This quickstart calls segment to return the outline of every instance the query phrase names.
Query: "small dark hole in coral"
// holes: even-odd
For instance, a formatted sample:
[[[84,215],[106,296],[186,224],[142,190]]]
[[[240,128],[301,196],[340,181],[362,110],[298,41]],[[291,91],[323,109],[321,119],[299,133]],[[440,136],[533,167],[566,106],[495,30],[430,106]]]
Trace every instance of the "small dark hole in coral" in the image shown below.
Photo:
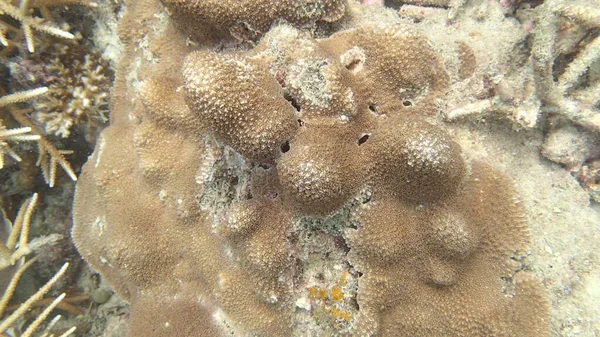
[[[357,271],[358,275],[358,277],[362,277],[363,275],[363,273],[359,271]]]
[[[286,93],[284,96],[284,97],[298,112],[301,110],[301,106],[298,103],[295,98],[291,97],[290,95]]]
[[[356,298],[355,297],[351,297],[353,298],[350,298],[349,305],[350,306],[355,308],[355,310],[360,311],[360,307],[358,303]]]
[[[346,69],[350,70],[348,71],[352,71],[354,70],[360,65],[361,61],[360,59],[354,59],[349,63],[345,65]]]
[[[379,115],[377,108],[377,106],[373,104],[372,104],[368,106],[368,108],[370,111],[370,112],[374,114]]]
[[[334,236],[333,239],[336,246],[337,247],[344,251],[344,253],[348,253],[350,250],[349,246],[346,243],[346,242],[342,236]]]
[[[409,100],[406,100],[402,102],[402,105],[405,107],[410,107],[414,104]]]
[[[301,127],[305,125],[305,123],[300,119],[297,120],[299,126]]]
[[[298,104],[296,100],[292,100],[291,103],[294,108],[299,112],[301,110],[301,106]]]
[[[288,152],[290,150],[290,146],[288,141],[285,142],[285,143],[281,145],[281,152],[284,153]]]
[[[369,138],[369,134],[364,134],[366,135],[361,136],[358,141],[359,142],[357,142],[359,146],[365,143],[366,143]]]
[[[246,199],[249,200],[253,199],[253,195],[250,191],[248,194],[247,192]]]
[[[259,167],[263,169],[267,170],[271,168],[271,165],[262,163],[258,165],[260,166]]]

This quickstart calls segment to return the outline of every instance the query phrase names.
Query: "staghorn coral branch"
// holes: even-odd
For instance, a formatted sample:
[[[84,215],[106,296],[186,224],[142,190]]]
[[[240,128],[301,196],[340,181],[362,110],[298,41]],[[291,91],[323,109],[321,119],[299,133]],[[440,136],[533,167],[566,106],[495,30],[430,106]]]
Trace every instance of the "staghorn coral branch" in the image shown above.
[[[73,150],[60,150],[55,147],[48,141],[42,137],[36,141],[38,142],[38,159],[36,163],[42,170],[42,173],[45,180],[49,187],[54,187],[55,182],[57,165],[60,165],[67,174],[73,181],[77,181],[77,176],[69,163],[63,155],[72,154]],[[20,124],[31,128],[35,134],[41,135],[42,133],[29,119],[25,117],[23,113],[15,110],[11,110],[11,114]]]
[[[66,294],[67,293],[63,293],[51,302],[52,303],[41,312],[36,318],[27,328],[21,336],[22,337],[31,337],[32,335],[42,323],[49,315],[54,308],[65,298]]]
[[[37,140],[41,137],[37,135],[25,135],[25,133],[27,133],[31,132],[31,128],[29,127],[24,127],[20,128],[16,128],[4,130],[3,129],[0,136],[3,138],[7,139],[9,138],[15,140]]]
[[[564,73],[560,77],[557,82],[558,88],[561,92],[566,93],[572,86],[576,84],[580,77],[587,71],[592,63],[600,58],[600,38],[597,37],[586,46],[568,66]]]
[[[14,222],[12,230],[6,244],[0,247],[0,271],[11,265],[15,265],[18,260],[32,252],[28,245],[28,237],[31,218],[37,199],[37,194],[34,194],[32,197],[27,199],[20,208],[17,216]],[[17,240],[19,236],[20,236],[18,249],[14,250],[17,245]]]
[[[56,337],[67,337],[71,335],[76,329],[76,326],[74,326],[72,327],[62,334]],[[53,337],[54,337],[54,333],[53,335],[50,336]]]
[[[66,39],[73,39],[74,35],[44,22],[44,20],[40,18],[35,18],[27,15],[28,4],[28,0],[23,0],[19,8],[16,7],[6,1],[0,1],[0,12],[4,13],[7,15],[20,22],[26,41],[28,52],[35,52],[35,47],[33,41],[33,36],[32,29]]]
[[[6,152],[17,161],[20,161],[20,157],[13,151],[8,146],[2,139],[23,140],[37,140],[39,149],[38,158],[36,165],[40,166],[45,180],[50,187],[54,187],[57,165],[60,165],[73,181],[77,181],[77,177],[64,155],[73,153],[73,151],[56,149],[53,145],[42,137],[43,132],[36,127],[29,119],[24,116],[24,113],[15,109],[11,109],[10,112],[13,118],[24,127],[7,131],[0,128],[0,150]],[[48,87],[42,87],[40,88],[18,92],[13,94],[4,96],[0,98],[0,107],[28,100],[28,99],[42,95],[48,92]],[[0,157],[0,168],[3,168],[3,158]],[[27,132],[33,132],[35,135],[23,135]]]
[[[73,181],[77,181],[77,177],[75,173],[72,169],[68,161],[64,157],[64,155],[72,154],[73,150],[61,150],[57,149],[48,141],[42,138],[38,142],[38,150],[39,148],[38,158],[36,165],[41,167],[43,176],[49,187],[54,187],[55,183],[57,164],[60,165],[67,174]]]
[[[67,311],[78,310],[69,304],[61,302],[65,295],[65,293],[55,299],[42,300],[42,298],[63,274],[68,266],[66,262],[61,269],[51,279],[26,301],[15,308],[7,308],[7,305],[11,299],[21,278],[24,273],[38,258],[34,257],[18,268],[4,292],[3,296],[0,300],[0,318],[7,311],[13,311],[5,320],[0,323],[0,332],[4,332],[9,327],[27,311],[36,306],[45,306],[45,308],[29,326],[21,337],[31,336],[33,333],[56,306],[62,307],[67,309]],[[0,246],[1,259],[0,270],[4,269],[10,264],[14,265],[17,261],[32,251],[29,246],[28,241],[28,237],[31,218],[38,198],[38,194],[34,194],[22,204],[14,221],[14,225],[5,246]],[[12,252],[17,246],[17,239],[19,236],[19,242],[17,250]],[[56,319],[50,323],[50,327],[55,323]],[[74,298],[76,301],[82,297]]]
[[[21,258],[31,253],[31,251],[28,246],[28,237],[31,219],[39,195],[36,192],[32,197],[27,199],[20,208],[14,223],[14,226],[8,239],[5,247],[12,251],[16,247],[17,237],[19,235],[19,246],[17,250],[13,252],[9,259],[10,264],[13,265]]]
[[[8,303],[11,299],[15,291],[17,285],[24,272],[37,260],[36,256],[28,261],[22,266],[18,269],[5,290],[3,295],[0,301],[0,317],[3,316]],[[12,322],[8,322],[12,315],[0,324],[0,332],[4,332],[19,316],[15,316]]]
[[[40,96],[48,92],[49,89],[46,87],[41,87],[39,88],[22,91],[8,95],[0,97],[0,107],[2,107],[19,102],[23,102],[32,98]]]
[[[573,19],[587,25],[591,26],[596,27],[600,25],[600,8],[596,5],[585,5],[570,3],[556,3],[552,6],[551,4],[551,9],[565,17]]]
[[[3,154],[6,153],[11,157],[18,162],[22,161],[21,160],[20,156],[15,152],[11,149],[6,140],[15,141],[24,141],[39,140],[41,136],[37,135],[28,134],[32,129],[28,127],[17,128],[11,129],[6,129],[0,122],[0,169],[4,168],[4,158]]]
[[[47,337],[51,334],[50,333],[51,330],[62,317],[62,315],[57,315],[48,323],[46,327],[42,333],[39,337]]]
[[[15,321],[31,308],[31,306],[42,298],[56,283],[65,273],[69,265],[67,261],[52,278],[33,295],[26,301],[15,311],[0,324],[0,332],[3,332],[15,323]],[[16,274],[2,299],[3,306],[0,304],[0,312],[1,314],[6,306],[4,302],[8,303],[16,286],[18,279],[14,283],[13,280],[18,277]],[[48,308],[43,312],[48,312],[44,317],[44,319],[55,306],[63,299],[66,294],[62,294],[53,302],[52,309],[48,310]],[[31,265],[36,258],[34,258],[27,263],[17,271],[20,279],[25,269]],[[38,323],[34,330],[40,325]],[[12,289],[12,293],[8,291]]]
[[[76,330],[76,326],[73,326],[62,334],[56,337],[65,337],[69,336]],[[55,337],[56,336],[53,334],[49,336],[51,337]]]
[[[57,305],[57,308],[69,313],[74,316],[80,316],[84,314],[79,308],[71,303],[77,303],[77,302],[89,300],[89,296],[76,296],[78,297],[71,298],[67,297]],[[39,307],[46,307],[52,303],[56,298],[45,298],[35,303],[31,306],[32,308]],[[18,309],[20,304],[15,305],[7,306],[6,311],[11,312]]]
[[[581,54],[575,59],[573,67],[569,66],[557,84],[554,80],[552,71],[555,57],[554,52],[554,47],[557,36],[557,30],[559,26],[559,14],[570,13],[579,13],[581,9],[573,5],[556,0],[546,2],[538,7],[536,20],[537,24],[534,35],[531,60],[533,68],[536,88],[536,93],[545,106],[543,111],[561,115],[582,126],[596,131],[600,130],[600,113],[565,94],[564,90],[568,90],[585,71],[593,60],[597,59],[599,52],[597,39],[591,42]]]

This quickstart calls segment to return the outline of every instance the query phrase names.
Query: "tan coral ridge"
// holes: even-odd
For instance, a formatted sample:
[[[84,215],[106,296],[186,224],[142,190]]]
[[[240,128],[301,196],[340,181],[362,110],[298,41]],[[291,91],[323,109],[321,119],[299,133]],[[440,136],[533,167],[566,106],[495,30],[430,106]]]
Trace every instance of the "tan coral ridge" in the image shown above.
[[[187,30],[191,35],[200,32],[213,35],[213,38],[225,38],[231,36],[241,39],[256,38],[265,33],[276,20],[284,20],[296,25],[310,26],[318,22],[333,22],[339,20],[345,13],[346,9],[345,0],[227,0],[163,0],[164,4],[169,8],[170,12],[182,28]]]
[[[352,317],[347,334],[393,336],[546,336],[548,311],[540,285],[515,262],[527,250],[528,234],[509,179],[486,165],[465,160],[458,145],[445,132],[424,120],[435,116],[435,106],[449,82],[440,61],[426,40],[413,32],[396,27],[364,27],[338,33],[324,40],[315,40],[308,34],[286,25],[273,28],[252,51],[233,53],[192,51],[185,35],[161,15],[159,3],[132,1],[121,24],[121,38],[128,44],[115,83],[110,127],[104,130],[78,182],[75,204],[73,238],[85,259],[111,283],[117,292],[132,304],[131,336],[194,336],[243,335],[288,336],[294,334],[294,304],[302,288],[301,269],[294,256],[300,250],[292,226],[299,217],[326,217],[350,206],[352,223],[344,231],[349,261],[360,275],[358,287],[358,317]],[[367,190],[369,198],[356,199]]]

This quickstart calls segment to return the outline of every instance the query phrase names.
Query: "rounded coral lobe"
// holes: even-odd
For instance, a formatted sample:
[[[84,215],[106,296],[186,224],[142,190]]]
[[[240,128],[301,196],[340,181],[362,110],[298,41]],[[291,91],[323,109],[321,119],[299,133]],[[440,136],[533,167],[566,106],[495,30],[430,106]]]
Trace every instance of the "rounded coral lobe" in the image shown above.
[[[355,195],[359,187],[360,181],[360,167],[358,149],[354,144],[335,140],[335,137],[324,136],[321,131],[315,130],[298,135],[290,145],[289,151],[283,154],[278,163],[278,169],[279,177],[284,193],[294,206],[298,210],[308,214],[325,215],[333,212],[339,209]]]
[[[245,58],[232,55],[222,55],[211,52],[197,51],[187,56],[182,67],[187,105],[201,119],[201,123],[220,139],[250,160],[261,162],[272,162],[279,154],[281,145],[291,138],[298,127],[294,113],[294,108],[281,96],[274,95],[280,92],[279,84],[262,66]]]
[[[419,202],[432,202],[448,197],[456,192],[465,175],[465,163],[462,157],[460,147],[444,132],[425,122],[416,120],[401,120],[394,118],[374,132],[370,140],[364,147],[365,152],[371,163],[371,171],[376,181],[388,183],[382,185],[392,194],[406,201]]]
[[[441,254],[449,258],[461,260],[465,259],[469,256],[476,250],[479,243],[478,233],[475,233],[464,217],[460,214],[452,211],[448,211],[436,215],[432,219],[430,225],[431,234],[429,232],[430,243],[432,247]]]

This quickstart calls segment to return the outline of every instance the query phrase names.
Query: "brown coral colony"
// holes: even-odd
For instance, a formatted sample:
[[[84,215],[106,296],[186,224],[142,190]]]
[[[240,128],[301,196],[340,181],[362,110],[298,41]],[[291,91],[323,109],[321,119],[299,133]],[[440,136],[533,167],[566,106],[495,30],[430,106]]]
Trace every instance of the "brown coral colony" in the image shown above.
[[[436,115],[435,106],[448,84],[448,76],[435,52],[418,33],[394,26],[365,26],[339,32],[319,40],[298,27],[339,20],[345,13],[345,1],[163,1],[172,12],[176,27],[196,32],[210,26],[220,37],[244,30],[262,38],[252,50],[220,52],[199,49],[171,57],[182,65],[179,73],[164,60],[140,61],[151,76],[140,77],[142,91],[128,83],[134,62],[123,61],[115,86],[140,97],[143,104],[135,104],[123,94],[112,101],[111,126],[104,131],[95,152],[84,168],[76,193],[74,239],[81,253],[132,304],[131,336],[205,336],[232,333],[236,335],[288,336],[294,334],[296,304],[301,289],[294,259],[299,250],[294,224],[302,218],[324,218],[348,211],[348,221],[340,234],[348,248],[347,262],[359,276],[357,293],[358,315],[344,318],[350,336],[547,336],[547,307],[538,281],[519,269],[512,257],[525,253],[528,242],[527,230],[509,179],[490,167],[464,158],[460,146],[441,128],[427,121]],[[234,190],[225,203],[210,196],[211,175],[202,170],[209,162],[234,172],[230,163],[239,160],[246,169],[233,180],[246,182],[248,186]],[[150,21],[159,19],[131,5],[122,25],[134,25],[140,14]],[[169,46],[187,50],[187,34],[168,24],[164,31],[178,31]],[[156,46],[158,56],[164,36],[140,26],[137,30],[160,41]],[[137,53],[135,36],[127,36],[129,54]],[[168,97],[170,104],[155,101],[153,90]],[[506,282],[513,282],[515,294],[505,294]]]

